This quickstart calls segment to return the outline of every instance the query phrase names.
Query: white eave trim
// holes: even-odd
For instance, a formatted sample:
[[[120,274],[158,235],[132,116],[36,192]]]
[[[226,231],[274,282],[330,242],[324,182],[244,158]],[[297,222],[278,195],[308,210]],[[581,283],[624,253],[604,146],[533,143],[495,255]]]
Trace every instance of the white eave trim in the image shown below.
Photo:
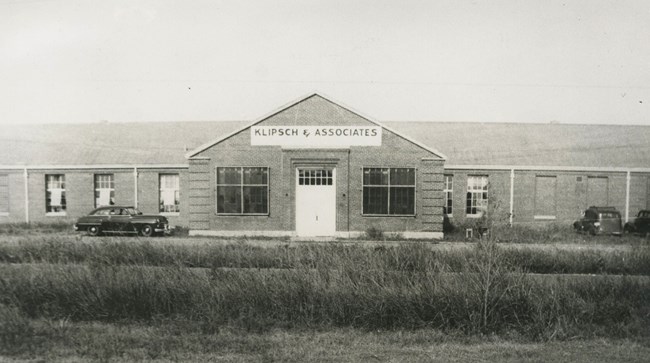
[[[195,155],[202,152],[215,145],[257,124],[303,101],[315,95],[315,93],[311,93],[298,99],[288,103],[268,113],[257,119],[251,123],[244,126],[230,133],[203,144],[192,150],[186,153],[185,156],[188,159],[192,158],[196,158]]]
[[[343,108],[356,115],[394,134],[419,147],[437,156],[441,159],[446,160],[447,158],[444,154],[436,150],[410,138],[392,128],[386,126],[340,102],[332,100],[329,96],[326,96],[319,92],[312,92],[273,111],[257,119],[253,122],[235,131],[204,144],[185,154],[185,157],[189,159],[194,157],[199,153],[261,122],[289,108],[314,96],[318,96],[338,106]]]
[[[519,165],[448,165],[444,165],[446,170],[450,170],[454,169],[459,170],[499,170],[508,171],[512,170],[525,171],[569,171],[578,172],[582,171],[587,172],[618,172],[622,173],[631,172],[638,172],[645,173],[650,172],[650,168],[626,167],[599,167],[577,166],[541,166]]]
[[[133,168],[142,169],[185,169],[189,168],[189,164],[96,164],[92,165],[12,165],[0,165],[0,170],[40,170],[53,169],[57,170],[66,169],[80,170],[95,169],[135,169]]]

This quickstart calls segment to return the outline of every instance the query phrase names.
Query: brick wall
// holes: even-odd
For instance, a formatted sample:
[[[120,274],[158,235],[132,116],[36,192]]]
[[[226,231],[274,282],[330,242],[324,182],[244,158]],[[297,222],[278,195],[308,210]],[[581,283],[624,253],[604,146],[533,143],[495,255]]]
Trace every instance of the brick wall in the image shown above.
[[[205,230],[210,229],[210,225],[211,201],[213,197],[212,187],[210,185],[211,178],[210,171],[210,160],[201,160],[191,159],[189,163],[188,175],[189,187],[188,209],[189,215],[189,228],[195,230]]]
[[[63,222],[72,223],[79,217],[86,214],[95,208],[94,174],[113,174],[115,183],[115,203],[121,205],[135,205],[133,169],[98,169],[89,170],[85,169],[66,169],[28,170],[29,222]],[[138,204],[142,212],[158,214],[158,206],[159,190],[158,177],[159,173],[179,173],[181,186],[181,212],[177,215],[169,216],[170,224],[175,225],[187,226],[189,214],[183,210],[188,207],[182,190],[188,183],[186,169],[139,169],[138,178]],[[0,216],[0,223],[19,223],[25,221],[24,175],[22,171],[9,171],[0,173],[9,175],[9,214]],[[65,178],[66,215],[47,215],[46,210],[46,182],[44,177],[49,174],[63,174]]]
[[[646,209],[650,208],[650,187],[649,176],[644,174],[632,173],[630,183],[630,207],[629,216],[632,217],[636,215],[639,210]]]
[[[8,180],[8,214],[0,214],[0,223],[21,223],[25,221],[25,217],[24,210],[25,212],[24,197],[24,185],[23,170],[2,170],[0,174],[7,175]]]
[[[189,190],[189,181],[187,169],[144,169],[138,169],[138,209],[146,214],[161,214],[168,218],[170,225],[179,226],[189,226],[189,219],[187,193]],[[160,174],[178,174],[180,191],[179,195],[180,213],[160,213],[160,191],[159,178]]]
[[[581,214],[589,205],[589,200],[597,200],[593,195],[590,199],[588,185],[589,177],[598,178],[601,182],[606,183],[607,187],[601,198],[607,206],[613,206],[625,216],[626,182],[626,172],[583,172],[544,170],[529,171],[516,170],[514,180],[514,202],[513,209],[514,215],[513,222],[517,224],[542,225],[549,223],[556,223],[567,224],[579,219]],[[490,183],[489,195],[491,215],[495,217],[495,223],[507,223],[510,206],[510,170],[485,170],[447,169],[444,174],[453,175],[453,213],[452,222],[458,226],[468,222],[465,212],[465,202],[468,175],[487,175]],[[541,219],[535,212],[536,178],[540,176],[551,176],[556,178],[555,203],[555,219]],[[632,173],[630,183],[630,203],[629,212],[630,216],[635,215],[640,209],[647,208],[650,194],[649,176],[645,173]],[[496,201],[499,205],[499,211],[492,210]]]

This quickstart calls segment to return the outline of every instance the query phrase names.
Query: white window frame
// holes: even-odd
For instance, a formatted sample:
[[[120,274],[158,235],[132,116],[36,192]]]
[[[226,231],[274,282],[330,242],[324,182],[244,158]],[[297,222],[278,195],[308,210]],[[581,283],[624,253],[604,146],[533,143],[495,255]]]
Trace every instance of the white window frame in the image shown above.
[[[6,191],[6,211],[4,211],[0,210],[0,216],[8,216],[10,211],[10,191],[9,174],[0,174],[0,179],[4,179],[6,181],[6,185],[1,186],[6,188],[5,193]]]
[[[470,195],[470,211],[467,210],[467,195],[466,197],[465,206],[466,218],[479,218],[488,213],[489,203],[489,177],[486,175],[467,175],[467,191]],[[471,209],[475,209],[477,213],[471,213]],[[481,197],[474,198],[475,195],[479,195]],[[486,196],[484,199],[483,195],[484,193]],[[479,212],[483,210],[483,213]]]
[[[413,167],[396,167],[374,166],[365,166],[361,168],[361,181],[362,187],[361,194],[362,198],[361,209],[361,215],[365,217],[415,217],[417,214],[417,181],[418,169]],[[390,169],[412,169],[414,172],[414,185],[397,185],[394,187],[412,187],[414,191],[414,195],[413,214],[390,214],[390,190],[391,186],[390,181]],[[365,198],[364,187],[386,187],[388,190],[387,199],[388,197],[387,214],[368,213],[364,213]],[[364,175],[365,169],[388,169],[388,184],[384,185],[364,184]]]
[[[103,206],[109,206],[115,204],[115,179],[114,174],[110,173],[104,173],[100,174],[94,174],[94,187],[95,199],[94,197],[95,208]],[[98,203],[97,194],[99,192],[101,196],[101,190],[108,190],[110,196],[109,199],[109,204],[105,205],[101,205]],[[108,177],[108,180],[102,180],[102,177]]]
[[[65,174],[45,174],[45,199],[46,216],[63,216],[67,215],[67,198],[65,194],[66,190],[65,185]],[[47,210],[49,209],[51,204],[49,196],[54,190],[60,190],[61,194],[62,205],[60,206],[61,210],[52,212]],[[59,187],[51,187],[50,178],[60,177],[60,179],[53,182],[59,185]],[[63,204],[63,200],[65,200],[65,204]]]
[[[270,181],[271,177],[270,168],[266,166],[217,166],[215,169],[215,213],[220,216],[266,216],[270,215]],[[222,213],[218,212],[218,190],[219,186],[229,187],[236,186],[241,187],[240,193],[241,203],[241,212],[237,213]],[[261,187],[266,186],[266,194],[267,198],[266,202],[267,206],[267,213],[244,213],[244,193],[243,191],[244,187]],[[262,168],[267,170],[267,184],[244,184],[243,173],[246,168]],[[240,168],[242,175],[240,184],[219,184],[218,173],[218,168]]]
[[[444,203],[444,209],[448,217],[453,217],[453,211],[455,208],[453,205],[453,174],[445,174],[444,177],[444,187],[443,191],[445,196]],[[451,213],[448,209],[451,201]]]
[[[180,173],[159,173],[159,211],[163,215],[176,216],[180,214]],[[175,198],[174,211],[165,211],[165,206],[172,206],[170,205],[163,205],[162,211],[160,207],[163,202],[164,204],[163,197],[164,193],[169,190],[173,190]],[[175,177],[174,187],[167,187],[166,183],[163,183],[163,179],[166,179],[170,177]],[[178,201],[178,203],[175,202]]]
[[[333,168],[298,168],[298,185],[303,186],[330,186],[334,185]]]

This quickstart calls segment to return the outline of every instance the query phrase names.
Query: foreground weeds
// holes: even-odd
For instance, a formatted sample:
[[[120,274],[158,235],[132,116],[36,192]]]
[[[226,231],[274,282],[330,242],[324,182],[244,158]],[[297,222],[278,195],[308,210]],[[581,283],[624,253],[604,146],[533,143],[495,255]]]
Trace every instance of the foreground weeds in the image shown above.
[[[580,339],[534,343],[524,341],[513,336],[504,339],[497,336],[469,336],[430,329],[383,331],[361,331],[356,329],[274,330],[259,334],[228,327],[209,333],[196,329],[196,322],[179,319],[160,319],[147,324],[135,323],[91,323],[79,322],[69,323],[62,332],[58,327],[58,322],[44,319],[28,319],[33,343],[29,349],[9,350],[7,346],[0,346],[0,359],[12,358],[20,361],[71,362],[167,362],[172,361],[195,362],[219,361],[232,362],[363,362],[367,361],[450,362],[519,362],[524,361],[547,362],[646,362],[650,351],[650,346],[638,340],[602,339]]]
[[[228,261],[236,267],[215,264],[209,268],[193,268],[181,263],[145,264],[139,259],[126,264],[108,263],[101,259],[88,259],[82,264],[24,264],[0,266],[0,303],[14,307],[31,318],[68,319],[75,321],[119,322],[124,320],[148,322],[164,317],[179,317],[196,323],[202,331],[211,332],[230,326],[249,331],[260,332],[278,328],[300,329],[307,328],[350,327],[367,330],[381,330],[433,328],[445,332],[457,331],[467,335],[484,334],[515,334],[534,340],[560,339],[590,336],[622,337],[649,336],[650,316],[650,287],[647,279],[602,276],[590,278],[543,277],[526,274],[505,250],[491,242],[483,242],[447,263],[423,247],[389,249],[325,248],[298,250],[284,248],[259,250],[274,257],[258,258],[280,268],[238,268],[245,264],[243,251],[230,255]],[[169,256],[163,251],[151,252],[152,246],[145,243],[143,256]],[[250,250],[253,257],[258,250]]]

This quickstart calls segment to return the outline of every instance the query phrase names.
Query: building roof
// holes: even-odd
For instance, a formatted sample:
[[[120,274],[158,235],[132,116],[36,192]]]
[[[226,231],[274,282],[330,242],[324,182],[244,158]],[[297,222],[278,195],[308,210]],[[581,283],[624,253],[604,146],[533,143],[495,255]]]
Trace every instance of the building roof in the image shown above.
[[[468,123],[434,122],[430,123],[414,122],[388,123],[407,135],[414,135],[425,144],[433,144],[448,156],[447,165],[488,165],[597,167],[608,168],[613,167],[646,168],[650,167],[650,126],[612,125],[540,124],[505,123]]]
[[[447,156],[446,165],[486,165],[592,167],[650,168],[650,126],[576,125],[544,124],[423,122],[382,122],[387,126],[410,138],[434,149],[439,150]],[[33,125],[0,125],[0,166],[42,165],[104,165],[187,164],[186,153],[211,140],[216,140],[251,123],[231,120],[208,122],[162,122],[67,124]]]

